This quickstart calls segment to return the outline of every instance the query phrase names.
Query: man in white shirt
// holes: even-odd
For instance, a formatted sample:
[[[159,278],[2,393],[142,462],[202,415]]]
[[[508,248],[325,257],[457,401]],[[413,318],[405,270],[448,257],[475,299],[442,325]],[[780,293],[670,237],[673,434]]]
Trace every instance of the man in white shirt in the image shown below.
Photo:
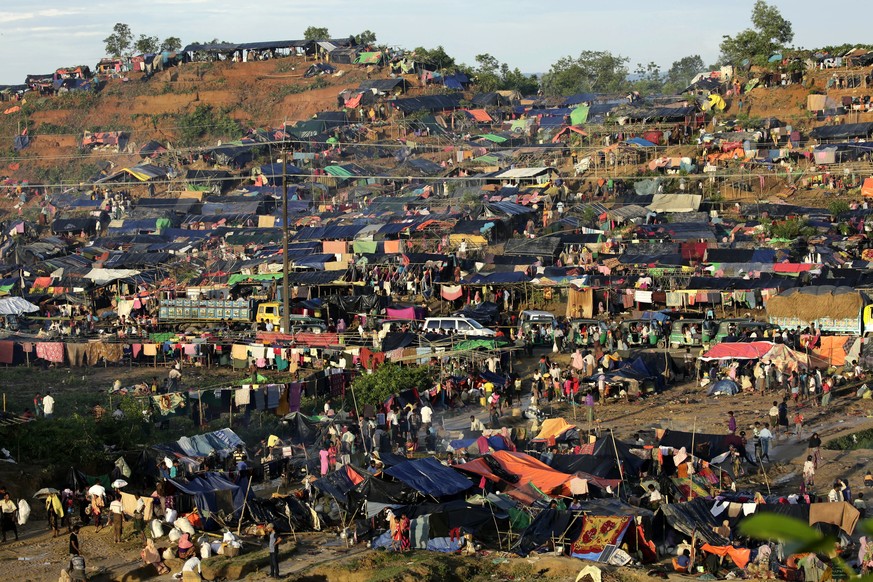
[[[471,415],[470,420],[471,420],[470,431],[473,432],[481,432],[484,430],[484,426],[480,420],[475,417],[476,416]]]
[[[122,538],[124,515],[120,494],[116,494],[115,498],[110,504],[109,509],[111,522],[113,526],[114,539],[115,543],[120,543]]]
[[[56,402],[50,393],[46,393],[45,397],[43,399],[43,409],[45,418],[52,418],[54,406]]]
[[[432,421],[433,410],[427,402],[421,406],[420,412],[422,423],[426,430],[430,428]]]
[[[758,433],[758,437],[761,443],[762,453],[762,460],[767,459],[765,460],[770,461],[769,454],[769,450],[770,442],[773,437],[772,433],[769,429],[769,423],[764,423],[763,427]],[[777,412],[778,415],[778,409]]]

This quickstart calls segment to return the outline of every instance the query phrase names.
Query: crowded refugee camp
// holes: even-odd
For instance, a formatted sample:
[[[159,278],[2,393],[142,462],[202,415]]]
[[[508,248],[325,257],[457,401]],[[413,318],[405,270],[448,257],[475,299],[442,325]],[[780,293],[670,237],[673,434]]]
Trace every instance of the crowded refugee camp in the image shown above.
[[[793,4],[757,1],[720,20],[711,48],[686,38],[692,56],[636,69],[618,52],[585,50],[529,75],[489,54],[451,56],[452,49],[383,45],[372,31],[333,38],[327,28],[308,27],[300,40],[265,41],[302,25],[235,27],[242,42],[150,38],[143,23],[106,25],[105,58],[88,65],[24,61],[38,73],[0,87],[0,453],[0,579],[25,581],[259,580],[396,581],[755,579],[822,582],[873,575],[873,529],[865,505],[873,493],[873,45],[851,44],[794,49]],[[421,43],[451,45],[453,31],[421,35]],[[563,37],[553,43],[571,54],[580,43]],[[204,21],[190,35],[215,36]]]

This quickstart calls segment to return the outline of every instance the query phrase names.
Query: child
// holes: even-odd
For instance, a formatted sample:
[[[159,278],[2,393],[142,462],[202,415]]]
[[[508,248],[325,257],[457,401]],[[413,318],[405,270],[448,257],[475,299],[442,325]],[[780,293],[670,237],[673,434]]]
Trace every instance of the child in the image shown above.
[[[795,435],[800,438],[802,437],[802,430],[804,418],[801,412],[799,410],[794,416],[793,420],[795,427]]]

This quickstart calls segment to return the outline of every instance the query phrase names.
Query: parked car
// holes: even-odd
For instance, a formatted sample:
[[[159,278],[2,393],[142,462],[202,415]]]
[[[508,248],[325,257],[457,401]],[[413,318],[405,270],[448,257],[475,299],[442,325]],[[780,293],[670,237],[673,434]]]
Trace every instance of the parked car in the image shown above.
[[[430,317],[425,319],[423,327],[423,331],[428,332],[435,332],[442,330],[448,333],[455,333],[459,335],[482,337],[494,337],[497,333],[493,330],[485,327],[476,321],[462,316],[447,316],[443,317]]]

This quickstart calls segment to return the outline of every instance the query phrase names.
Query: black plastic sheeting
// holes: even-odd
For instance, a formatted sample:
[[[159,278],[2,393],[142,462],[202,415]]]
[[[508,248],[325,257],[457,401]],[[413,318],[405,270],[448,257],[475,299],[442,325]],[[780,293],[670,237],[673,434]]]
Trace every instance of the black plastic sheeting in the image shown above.
[[[417,342],[418,338],[416,334],[408,332],[394,332],[386,334],[386,335],[382,342],[382,348],[383,352],[387,352],[412,345]]]
[[[714,502],[710,499],[696,498],[685,503],[671,504],[662,504],[657,513],[665,519],[668,525],[690,538],[696,533],[698,537],[715,546],[723,546],[730,545],[730,541],[715,533],[714,528],[720,526],[724,518],[713,516],[710,510]]]
[[[379,310],[388,305],[389,298],[379,295],[332,295],[326,299],[331,307],[336,307],[347,313],[368,313],[375,309]]]
[[[328,474],[312,483],[314,487],[331,496],[339,503],[345,506],[349,504],[348,494],[355,488],[355,484],[348,475],[346,470],[338,470]],[[356,470],[357,473],[362,474],[362,471]]]
[[[463,316],[476,321],[485,326],[497,323],[499,319],[500,308],[496,303],[487,301],[474,306],[468,306],[455,314]]]
[[[659,446],[677,449],[685,448],[687,452],[701,459],[708,461],[717,456],[728,451],[732,443],[741,453],[746,450],[739,435],[695,433],[667,430],[660,441]],[[694,445],[692,452],[692,441]]]
[[[522,556],[526,556],[537,548],[546,544],[554,537],[564,536],[573,540],[581,530],[583,523],[582,519],[574,519],[574,512],[547,509],[540,512],[519,538],[512,550]],[[572,529],[576,531],[567,531]]]
[[[549,465],[558,471],[569,474],[580,472],[607,479],[621,479],[622,475],[618,466],[617,458],[621,460],[624,475],[630,477],[638,477],[646,461],[630,452],[630,446],[616,439],[610,434],[597,440],[593,454],[587,455],[554,455]]]
[[[294,444],[316,445],[322,439],[322,427],[318,424],[299,412],[294,412],[285,416],[283,420],[287,422],[288,434],[287,440]]]
[[[810,137],[817,139],[829,140],[836,139],[849,139],[857,137],[862,138],[870,137],[873,132],[873,122],[868,122],[864,123],[847,124],[828,126],[822,126],[814,128],[810,133]]]

